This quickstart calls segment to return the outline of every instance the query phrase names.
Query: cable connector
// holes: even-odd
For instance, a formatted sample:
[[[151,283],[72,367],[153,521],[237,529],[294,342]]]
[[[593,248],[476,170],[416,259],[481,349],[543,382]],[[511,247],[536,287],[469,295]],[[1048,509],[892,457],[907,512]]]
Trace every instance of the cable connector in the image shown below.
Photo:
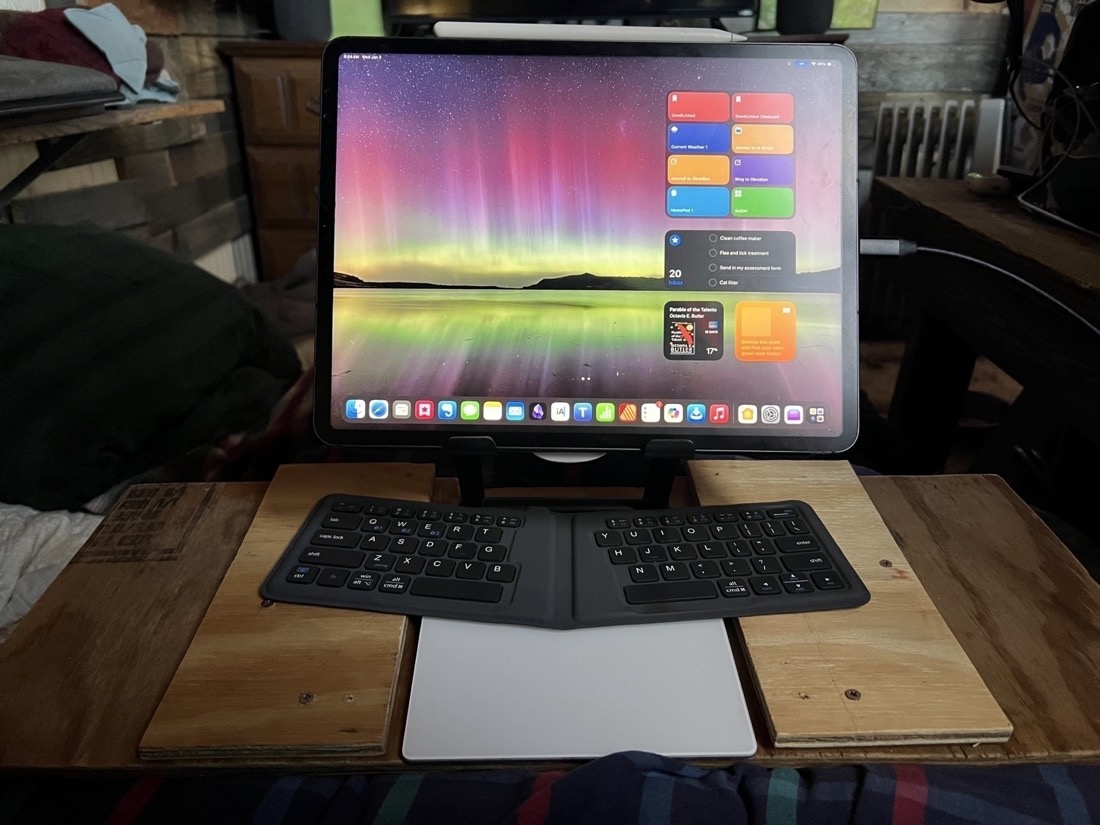
[[[859,242],[859,254],[869,256],[902,257],[914,254],[918,251],[918,243],[904,239],[874,238],[861,238]]]

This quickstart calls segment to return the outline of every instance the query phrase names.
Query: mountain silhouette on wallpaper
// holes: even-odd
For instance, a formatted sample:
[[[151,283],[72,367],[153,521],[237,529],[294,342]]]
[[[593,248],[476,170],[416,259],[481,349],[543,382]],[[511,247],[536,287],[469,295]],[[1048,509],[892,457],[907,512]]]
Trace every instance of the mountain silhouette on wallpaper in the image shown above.
[[[384,282],[367,282],[353,275],[337,272],[334,276],[334,286],[354,288],[451,289],[510,289],[573,290],[650,290],[659,283],[663,283],[663,279],[656,277],[624,277],[602,276],[587,273],[542,279],[536,283],[519,287],[459,285],[443,285],[431,283],[411,283],[398,281]]]

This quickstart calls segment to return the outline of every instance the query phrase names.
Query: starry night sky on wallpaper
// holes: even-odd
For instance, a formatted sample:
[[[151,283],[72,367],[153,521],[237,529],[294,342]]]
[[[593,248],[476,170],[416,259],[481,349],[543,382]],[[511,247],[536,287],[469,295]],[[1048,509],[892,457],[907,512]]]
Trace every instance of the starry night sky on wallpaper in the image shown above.
[[[662,277],[664,234],[671,229],[740,228],[793,231],[797,237],[798,272],[826,271],[840,267],[840,113],[833,109],[841,72],[786,68],[785,61],[599,57],[382,55],[379,59],[345,58],[340,63],[334,270],[372,281],[521,286],[546,278],[588,272],[600,275]],[[795,95],[796,216],[788,220],[671,220],[665,213],[666,95],[673,90],[778,91]]]

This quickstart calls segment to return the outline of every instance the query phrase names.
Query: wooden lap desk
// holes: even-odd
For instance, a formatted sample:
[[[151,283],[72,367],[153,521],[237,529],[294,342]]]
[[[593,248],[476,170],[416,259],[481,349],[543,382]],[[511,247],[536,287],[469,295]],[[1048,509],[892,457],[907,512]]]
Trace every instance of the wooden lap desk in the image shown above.
[[[138,750],[196,633],[231,566],[268,487],[263,483],[209,483],[178,485],[144,485],[132,489],[0,650],[0,769],[118,772],[262,768],[285,771],[393,770],[404,767],[398,752],[414,652],[416,622],[393,616],[405,635],[394,662],[380,656],[374,667],[395,669],[397,680],[387,734],[377,755],[318,754],[298,757],[260,748],[251,757],[228,759],[199,755],[150,762]],[[776,748],[750,682],[747,689],[761,747],[754,761],[767,765],[847,764],[867,761],[968,763],[1097,761],[1100,757],[1100,721],[1093,712],[1100,675],[1100,588],[1045,526],[998,477],[971,476],[865,477],[859,480],[904,557],[879,580],[887,583],[917,576],[949,629],[1013,726],[1011,738],[1004,743]],[[285,645],[300,648],[300,673],[280,674],[281,683],[302,685],[294,705],[301,713],[322,712],[321,702],[387,702],[389,697],[313,695],[309,646],[299,638],[285,637]],[[454,486],[419,465],[385,465],[390,495],[426,488],[437,502],[453,502]],[[703,502],[714,493],[707,486],[723,471],[715,461],[693,464],[694,488]],[[216,708],[223,685],[209,682],[207,700],[201,691],[188,700]],[[249,656],[242,652],[238,674],[224,673],[224,680],[249,679]],[[735,655],[752,632],[745,621],[745,635],[733,634]],[[361,656],[370,639],[358,639],[353,655]]]

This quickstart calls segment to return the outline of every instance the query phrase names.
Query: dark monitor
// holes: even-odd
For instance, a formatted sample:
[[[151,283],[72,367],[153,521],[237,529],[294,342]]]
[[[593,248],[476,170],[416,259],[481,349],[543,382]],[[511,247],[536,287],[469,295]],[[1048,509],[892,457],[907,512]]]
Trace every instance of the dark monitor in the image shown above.
[[[367,38],[334,40],[324,55],[316,406],[315,426],[324,441],[343,446],[442,447],[464,437],[488,438],[497,448],[541,452],[642,450],[656,442],[688,442],[696,453],[835,453],[853,445],[858,427],[856,68],[848,50],[830,45],[586,43]]]

